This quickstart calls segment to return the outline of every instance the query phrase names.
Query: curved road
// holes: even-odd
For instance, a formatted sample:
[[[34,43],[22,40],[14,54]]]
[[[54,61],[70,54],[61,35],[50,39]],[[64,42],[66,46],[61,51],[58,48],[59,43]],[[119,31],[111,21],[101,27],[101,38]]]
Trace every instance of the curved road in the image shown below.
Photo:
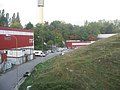
[[[45,57],[36,57],[36,59],[30,61],[21,65],[14,67],[12,70],[8,71],[0,76],[0,90],[14,90],[15,86],[17,85],[18,81],[21,81],[19,80],[23,78],[23,74],[25,74],[25,72],[31,72],[37,64],[44,62],[47,60],[60,54],[59,52],[55,52],[57,53],[52,53],[48,55]]]

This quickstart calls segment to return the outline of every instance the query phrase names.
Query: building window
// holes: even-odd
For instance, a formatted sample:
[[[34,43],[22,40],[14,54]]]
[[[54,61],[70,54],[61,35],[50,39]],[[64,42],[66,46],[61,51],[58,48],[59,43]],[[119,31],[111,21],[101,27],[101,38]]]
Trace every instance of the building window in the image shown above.
[[[4,39],[7,40],[11,40],[11,37],[9,36],[5,36]]]

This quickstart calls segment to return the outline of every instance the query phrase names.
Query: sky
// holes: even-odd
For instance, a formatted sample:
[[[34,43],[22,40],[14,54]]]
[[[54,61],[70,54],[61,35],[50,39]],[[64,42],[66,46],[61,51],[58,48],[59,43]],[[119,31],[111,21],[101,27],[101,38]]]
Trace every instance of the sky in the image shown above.
[[[103,20],[103,19],[107,20],[111,20],[120,19],[120,0],[44,0],[45,5],[44,6],[44,21],[52,22],[52,21],[56,20],[63,21],[67,23],[70,23],[76,25],[83,25],[86,20],[91,21]],[[19,12],[20,16],[21,22],[23,25],[27,24],[29,22],[33,23],[34,25],[38,23],[38,15],[39,10],[37,6],[37,0],[0,0],[0,10],[5,9],[5,12],[10,14],[10,17],[12,17],[13,13],[15,13]]]

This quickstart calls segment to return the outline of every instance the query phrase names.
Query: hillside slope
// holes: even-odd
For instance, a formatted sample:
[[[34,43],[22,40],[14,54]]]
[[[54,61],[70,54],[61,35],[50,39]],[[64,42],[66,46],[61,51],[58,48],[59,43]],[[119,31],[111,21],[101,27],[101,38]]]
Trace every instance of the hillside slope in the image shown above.
[[[22,85],[21,84],[20,90],[26,90],[26,88],[28,85],[32,85],[31,89],[29,90],[120,90],[120,34],[117,35],[110,38],[98,41],[95,43],[87,47],[81,48],[69,53],[64,55],[65,56],[59,56],[52,59],[44,63],[37,65],[29,78],[28,77]]]

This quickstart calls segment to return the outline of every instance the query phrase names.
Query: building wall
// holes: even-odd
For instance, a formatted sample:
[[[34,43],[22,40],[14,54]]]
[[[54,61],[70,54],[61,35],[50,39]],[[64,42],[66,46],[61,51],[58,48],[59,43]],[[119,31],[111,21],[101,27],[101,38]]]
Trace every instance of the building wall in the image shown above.
[[[25,35],[24,36],[20,36],[20,35],[14,35],[14,37],[13,36],[5,36],[5,35],[0,35],[0,41],[1,43],[0,43],[0,50],[3,50],[3,49],[19,48],[19,47],[33,46],[33,42],[30,41],[33,40],[33,36],[25,36]],[[16,40],[15,38],[17,38]],[[15,37],[15,38],[14,37]]]
[[[10,30],[6,28],[0,28],[0,43],[1,41],[0,46],[0,50],[9,49],[22,47],[33,46],[33,36],[34,38],[33,33],[34,32],[30,31],[18,30],[16,29]]]
[[[117,34],[98,34],[97,38],[100,39],[108,38]]]
[[[21,64],[28,61],[28,60],[32,60],[33,58],[34,42],[34,33],[30,30],[16,29],[10,28],[6,28],[0,27],[0,54],[4,53],[7,54],[7,61],[1,63],[0,64],[0,68],[1,68],[0,70],[4,69],[5,70],[11,68],[13,64]],[[0,63],[2,61],[2,59],[0,59]]]
[[[79,40],[69,40],[65,42],[67,43],[66,44],[67,48],[73,48],[77,47],[86,46],[91,44],[95,42],[96,41],[82,41],[82,42]]]

